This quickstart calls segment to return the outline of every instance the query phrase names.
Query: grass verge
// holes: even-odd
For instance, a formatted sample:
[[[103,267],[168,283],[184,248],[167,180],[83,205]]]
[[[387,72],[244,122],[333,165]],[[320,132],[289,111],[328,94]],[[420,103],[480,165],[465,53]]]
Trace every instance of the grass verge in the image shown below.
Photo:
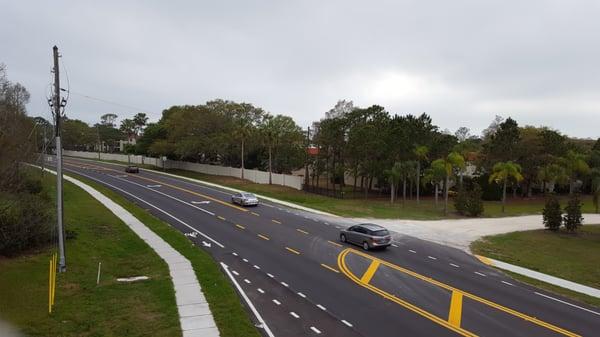
[[[194,269],[222,337],[261,337],[260,333],[251,321],[231,283],[223,273],[218,265],[209,254],[192,244],[183,234],[166,223],[137,206],[122,196],[102,185],[84,177],[74,174],[70,174],[99,191],[123,207],[141,221],[149,228],[190,261]]]
[[[600,255],[599,251],[600,245],[600,225],[585,225],[575,234],[563,232],[556,233],[545,230],[539,230],[516,232],[485,237],[471,244],[471,249],[474,253],[551,275],[596,288],[600,288]],[[600,299],[575,292],[516,274],[510,273],[514,278],[550,291],[564,295],[600,307]]]
[[[122,222],[105,207],[85,192],[71,183],[65,182],[64,189],[65,222],[66,228],[76,233],[76,237],[66,242],[67,262],[67,273],[57,274],[57,285],[54,312],[48,315],[48,263],[54,248],[42,249],[17,258],[0,259],[0,316],[28,336],[174,336],[181,335],[173,288],[167,266],[157,255]],[[151,280],[128,284],[118,283],[116,277],[147,275]],[[54,195],[55,177],[46,173],[43,183],[44,188]],[[97,266],[102,261],[102,274],[100,284],[96,286]]]

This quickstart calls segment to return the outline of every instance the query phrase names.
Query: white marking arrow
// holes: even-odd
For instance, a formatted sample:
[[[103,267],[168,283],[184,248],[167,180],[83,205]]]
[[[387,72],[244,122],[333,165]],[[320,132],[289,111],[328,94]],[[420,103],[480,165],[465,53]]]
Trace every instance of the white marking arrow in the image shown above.
[[[203,246],[205,247],[209,247],[210,248],[211,247],[211,243],[208,243],[204,241],[202,241]]]
[[[157,188],[163,186],[161,185],[146,185],[146,187],[151,188]]]
[[[196,238],[198,233],[196,232],[189,232],[191,233],[186,233],[183,235],[191,237]]]
[[[208,204],[211,202],[209,201],[191,201],[192,204]]]

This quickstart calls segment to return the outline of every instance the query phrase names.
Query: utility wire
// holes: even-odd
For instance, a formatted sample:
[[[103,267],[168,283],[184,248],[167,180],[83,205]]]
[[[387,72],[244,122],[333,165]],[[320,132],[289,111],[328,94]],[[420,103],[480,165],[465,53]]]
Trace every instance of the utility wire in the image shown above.
[[[95,97],[81,93],[72,91],[69,93],[79,96],[92,100],[93,100],[125,108],[130,109],[141,112],[151,112],[151,110],[124,104],[104,99]]]

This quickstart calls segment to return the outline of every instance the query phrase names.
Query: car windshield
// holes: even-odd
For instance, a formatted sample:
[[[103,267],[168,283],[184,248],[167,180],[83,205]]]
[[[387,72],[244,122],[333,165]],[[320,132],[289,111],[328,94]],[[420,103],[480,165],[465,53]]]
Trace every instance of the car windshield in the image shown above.
[[[371,234],[375,236],[384,236],[389,235],[389,232],[385,229],[380,229],[382,230],[377,230],[371,231]]]
[[[251,198],[255,198],[255,196],[253,194],[249,193],[244,193],[242,194],[244,197]]]

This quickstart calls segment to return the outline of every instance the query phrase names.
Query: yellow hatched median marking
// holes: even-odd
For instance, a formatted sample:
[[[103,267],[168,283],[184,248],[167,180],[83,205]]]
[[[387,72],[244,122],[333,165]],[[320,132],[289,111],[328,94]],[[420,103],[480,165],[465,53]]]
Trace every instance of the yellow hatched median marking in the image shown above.
[[[263,239],[268,241],[269,239],[270,241],[270,238],[261,234],[258,234],[257,236]]]
[[[299,255],[300,253],[300,252],[291,248],[287,247],[285,247],[285,249],[292,253]]]
[[[227,220],[225,218],[221,216],[217,216],[218,219],[223,220]]]
[[[245,229],[245,227],[239,224],[236,224],[236,228],[237,227],[241,229]]]
[[[365,284],[369,284],[371,280],[378,268],[380,264],[380,262],[376,260],[372,260],[372,261],[368,268],[363,275],[360,281]]]
[[[462,311],[462,297],[463,299],[462,293],[455,291],[452,292],[448,322],[455,327],[460,328],[461,323]]]
[[[372,261],[377,261],[386,266],[442,288],[450,291],[459,293],[463,296],[514,316],[566,336],[575,337],[580,337],[580,335],[543,321],[536,318],[498,304],[462,290],[456,288],[431,278],[422,275],[389,262],[372,256],[354,249],[347,248],[338,255],[338,265],[343,273],[352,280],[360,285],[393,301],[425,317],[465,336],[475,336],[474,334],[462,328],[454,326],[447,321],[428,312],[414,305],[400,299],[395,296],[364,282],[352,273],[346,265],[345,257],[350,253],[364,257]]]

